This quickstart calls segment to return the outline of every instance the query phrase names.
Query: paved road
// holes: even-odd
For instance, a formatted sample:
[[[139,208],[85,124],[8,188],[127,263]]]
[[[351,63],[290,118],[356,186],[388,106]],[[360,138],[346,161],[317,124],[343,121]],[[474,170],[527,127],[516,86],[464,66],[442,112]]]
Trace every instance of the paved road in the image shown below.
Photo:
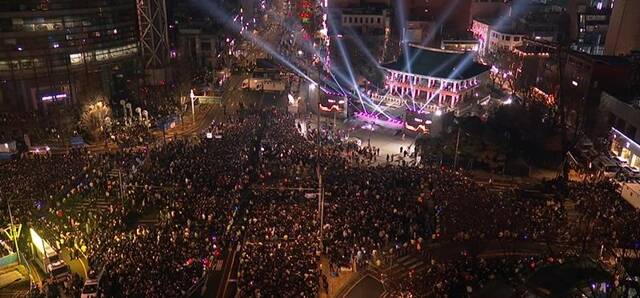
[[[379,281],[373,277],[368,275],[358,281],[356,285],[348,291],[345,297],[350,298],[373,298],[382,296],[384,292],[384,285]]]
[[[216,270],[209,275],[206,282],[206,288],[203,297],[210,297],[227,298],[234,297],[237,291],[237,282],[239,262],[239,253],[241,250],[244,235],[241,233],[236,240],[231,243],[231,248],[224,253],[224,260],[220,270]],[[240,200],[231,223],[231,230],[244,230],[240,228],[245,225],[246,215],[250,206],[249,204],[252,194],[251,186],[258,178],[258,174],[255,170],[259,168],[259,151],[260,145],[263,135],[263,129],[266,119],[262,119],[263,124],[255,132],[255,139],[251,146],[247,167],[255,169],[249,173],[250,183],[243,188]],[[257,103],[262,105],[262,102]]]

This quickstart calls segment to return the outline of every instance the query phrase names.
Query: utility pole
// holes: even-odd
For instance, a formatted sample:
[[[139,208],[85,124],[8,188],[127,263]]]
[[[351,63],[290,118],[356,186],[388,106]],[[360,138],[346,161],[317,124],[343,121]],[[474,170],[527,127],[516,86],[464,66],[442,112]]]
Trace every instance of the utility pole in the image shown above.
[[[119,181],[120,191],[120,197],[121,203],[124,203],[124,192],[122,176],[122,171],[120,170],[118,170]]]
[[[320,224],[319,237],[320,241],[319,245],[321,250],[323,250],[323,241],[324,209],[324,194],[323,181],[320,167],[320,163],[318,162],[316,169],[318,177],[318,181],[319,185],[318,190],[318,211],[320,219]]]
[[[317,109],[318,107],[317,114],[317,118],[316,116],[317,122],[316,121],[317,127],[317,133],[316,137],[317,145],[318,157],[319,159],[321,140],[320,134],[321,132],[320,110],[320,105],[319,100],[318,98]]]
[[[20,263],[21,259],[20,251],[18,241],[19,232],[17,235],[15,225],[12,214],[10,203],[10,199],[8,197],[7,200],[7,206],[10,218],[11,230],[11,237],[13,238],[16,251],[16,252],[18,263]],[[29,276],[29,280],[30,284],[29,289],[29,293],[31,293],[31,289],[33,286],[33,280],[31,274],[31,268],[28,263],[27,265],[25,262],[25,267],[27,268]],[[25,260],[26,262],[26,257]]]
[[[336,121],[337,110],[334,110],[333,124],[333,128],[334,134],[335,134],[337,130]]]
[[[8,198],[7,201],[7,206],[10,218],[11,228],[11,237],[13,238],[16,250],[16,252],[18,259],[18,263],[20,260],[20,252],[17,238],[18,238],[16,234],[16,230],[14,222],[12,215],[10,204],[10,200]]]
[[[318,73],[317,82],[317,86],[316,90],[317,94],[317,126],[318,130],[317,139],[317,163],[316,168],[318,179],[318,193],[319,209],[318,211],[320,218],[319,240],[320,240],[319,246],[321,250],[324,250],[323,243],[323,230],[324,196],[323,182],[322,175],[322,171],[320,162],[321,150],[321,142],[320,111],[321,113],[320,104],[320,98],[322,89],[320,88],[322,64],[321,59],[319,59],[317,67],[317,75]]]
[[[458,156],[459,149],[460,133],[460,127],[458,127],[458,131],[457,134],[455,150],[454,160],[454,164],[453,166],[455,170],[457,166]]]
[[[190,94],[190,99],[191,107],[192,119],[195,126],[196,119],[195,118],[195,111],[194,102],[196,97],[194,93],[193,89],[191,89]]]
[[[368,147],[371,147],[371,137],[373,129],[373,122],[370,122],[370,127],[368,129]]]

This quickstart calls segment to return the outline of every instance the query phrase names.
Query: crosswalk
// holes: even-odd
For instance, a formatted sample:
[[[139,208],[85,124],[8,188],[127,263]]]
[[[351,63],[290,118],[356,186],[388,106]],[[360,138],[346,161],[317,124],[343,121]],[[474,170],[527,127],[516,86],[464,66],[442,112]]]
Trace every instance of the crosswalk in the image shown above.
[[[425,258],[419,255],[413,254],[408,254],[398,258],[393,261],[387,266],[373,270],[383,282],[385,285],[385,291],[381,297],[390,297],[390,291],[397,288],[398,284],[409,276],[422,273],[428,269],[428,265],[425,261]]]
[[[138,225],[149,226],[153,226],[157,224],[158,223],[158,219],[157,216],[146,216],[148,217],[144,217],[138,220],[137,223]]]
[[[102,197],[94,200],[83,200],[79,202],[75,205],[78,210],[83,211],[93,211],[93,212],[109,210],[110,206],[111,203],[105,198]]]

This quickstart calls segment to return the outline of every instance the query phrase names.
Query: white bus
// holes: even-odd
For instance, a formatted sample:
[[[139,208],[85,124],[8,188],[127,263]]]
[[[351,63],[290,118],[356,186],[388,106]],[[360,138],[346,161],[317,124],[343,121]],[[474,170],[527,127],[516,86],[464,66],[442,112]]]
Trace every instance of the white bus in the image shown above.
[[[30,229],[30,233],[32,242],[33,249],[37,258],[35,263],[44,271],[49,274],[57,281],[63,281],[70,277],[69,269],[65,262],[60,257],[57,251],[49,245],[49,243],[42,238],[32,229]]]

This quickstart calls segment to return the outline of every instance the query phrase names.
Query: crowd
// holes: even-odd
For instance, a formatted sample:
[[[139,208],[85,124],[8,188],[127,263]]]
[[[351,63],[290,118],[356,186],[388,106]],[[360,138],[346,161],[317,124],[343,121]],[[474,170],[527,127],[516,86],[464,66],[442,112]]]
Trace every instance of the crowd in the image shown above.
[[[466,173],[428,165],[408,166],[377,162],[380,151],[373,147],[356,145],[337,134],[308,127],[304,130],[291,115],[273,110],[264,110],[213,122],[209,130],[216,132],[214,138],[172,140],[163,145],[96,154],[75,150],[65,155],[51,155],[5,162],[0,173],[0,191],[3,206],[10,200],[14,222],[36,228],[53,246],[64,250],[74,259],[86,259],[92,269],[104,269],[102,292],[107,295],[133,297],[184,296],[237,241],[241,241],[238,286],[242,296],[310,297],[328,288],[318,262],[322,255],[328,259],[331,272],[337,272],[339,267],[367,268],[375,261],[402,251],[424,252],[434,245],[498,240],[525,243],[581,237],[597,244],[634,245],[639,233],[635,210],[619,198],[614,185],[603,182],[572,185],[569,196],[582,216],[581,225],[568,224],[563,201],[549,196],[536,197],[515,192],[493,192],[473,181]],[[431,260],[427,270],[400,283],[397,291],[441,295],[479,289],[496,275],[522,279],[540,260],[513,258],[486,260],[466,256],[449,261]],[[322,175],[325,196],[324,219],[318,217],[318,172]],[[72,297],[80,289],[76,278],[59,287]],[[9,217],[6,209],[0,209],[0,225],[9,225]],[[90,208],[98,202],[108,202],[105,208]],[[44,286],[50,293],[59,290],[56,286]],[[141,218],[152,218],[152,223],[142,223]],[[317,147],[318,136],[323,146]]]
[[[109,296],[182,296],[212,266],[225,248],[227,241],[225,232],[234,206],[238,201],[237,190],[242,188],[246,177],[247,147],[254,133],[255,117],[215,124],[223,138],[212,140],[176,140],[164,146],[120,151],[95,155],[75,150],[67,155],[53,155],[9,161],[3,165],[4,171],[0,172],[3,207],[9,199],[15,224],[25,224],[36,230],[54,247],[63,251],[73,259],[84,259],[95,269],[105,268],[102,291]],[[74,297],[80,289],[75,282],[56,283],[48,279],[42,289],[50,294],[63,291]],[[8,209],[1,208],[1,225],[9,225]],[[108,202],[107,210],[89,207],[98,201]],[[145,226],[135,222],[144,217],[152,217],[154,222]]]
[[[123,148],[139,146],[148,144],[154,141],[155,139],[151,132],[150,128],[146,126],[146,124],[138,121],[134,121],[131,125],[124,125],[119,123],[111,126],[109,134],[111,141],[115,142],[119,146]]]
[[[498,295],[506,297],[522,297],[526,290],[525,284],[527,280],[537,269],[548,265],[557,264],[564,260],[546,256],[502,256],[485,259],[481,257],[461,256],[445,261],[429,260],[424,272],[411,274],[397,283],[390,283],[391,287],[389,291],[392,297],[488,297]]]
[[[635,248],[640,247],[640,222],[637,209],[620,197],[619,188],[617,182],[605,181],[577,183],[570,188],[569,199],[575,202],[575,207],[581,217],[572,224],[570,232],[572,243],[587,243],[592,246],[606,245],[610,247]]]
[[[292,193],[275,191],[259,192],[253,196],[249,219],[247,226],[245,242],[240,259],[239,285],[241,296],[246,297],[316,297],[318,289],[317,283],[319,274],[317,249],[317,215],[315,211],[315,202],[306,199],[297,192]]]

